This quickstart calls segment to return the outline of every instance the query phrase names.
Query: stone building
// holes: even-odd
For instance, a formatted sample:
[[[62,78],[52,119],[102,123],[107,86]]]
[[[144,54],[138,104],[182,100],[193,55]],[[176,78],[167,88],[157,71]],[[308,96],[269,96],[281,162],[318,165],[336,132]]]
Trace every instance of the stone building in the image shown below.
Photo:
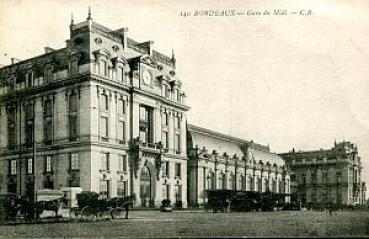
[[[176,73],[176,60],[174,54],[170,57],[153,50],[153,41],[137,42],[127,36],[127,28],[112,30],[93,21],[90,11],[87,20],[76,25],[72,19],[70,26],[70,37],[66,42],[66,47],[56,50],[45,47],[45,54],[21,61],[14,59],[11,65],[3,66],[0,71],[0,171],[1,193],[13,193],[30,198],[34,198],[34,191],[42,189],[58,189],[64,187],[81,187],[85,190],[99,191],[101,197],[111,197],[136,194],[136,205],[159,205],[162,199],[167,198],[182,202],[185,207],[187,200],[186,113],[190,109],[185,103],[185,96],[181,82]]]
[[[317,203],[327,203],[329,202],[343,204],[365,204],[366,185],[361,179],[362,168],[361,159],[358,155],[358,151],[357,146],[349,142],[344,141],[339,143],[335,142],[333,148],[326,150],[321,149],[313,151],[295,151],[294,149],[288,153],[279,154],[291,168],[291,191],[295,194],[296,198],[303,206],[308,204]]]
[[[285,202],[289,202],[290,184],[290,179],[289,172],[282,158],[276,154],[270,152],[269,147],[241,139],[219,133],[192,125],[188,125],[187,136],[188,160],[188,199],[190,204],[203,204],[207,202],[206,190],[213,190],[222,189],[263,192],[268,191],[286,194],[285,198]]]

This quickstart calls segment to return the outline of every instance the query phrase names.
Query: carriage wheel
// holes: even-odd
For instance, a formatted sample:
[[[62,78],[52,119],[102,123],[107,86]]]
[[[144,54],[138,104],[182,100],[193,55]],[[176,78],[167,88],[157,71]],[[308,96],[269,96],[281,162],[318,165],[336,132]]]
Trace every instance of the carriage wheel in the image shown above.
[[[90,206],[87,206],[83,207],[80,213],[82,218],[87,218],[92,217],[93,213],[92,212],[92,208]]]
[[[120,214],[120,210],[117,208],[112,208],[110,212],[110,213],[112,217],[112,219],[117,218]]]

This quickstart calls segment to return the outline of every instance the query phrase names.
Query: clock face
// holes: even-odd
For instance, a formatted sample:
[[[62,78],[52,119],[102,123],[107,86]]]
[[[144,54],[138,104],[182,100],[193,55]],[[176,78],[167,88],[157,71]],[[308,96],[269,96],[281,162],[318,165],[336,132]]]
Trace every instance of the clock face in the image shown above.
[[[144,84],[149,85],[151,84],[152,77],[151,73],[147,70],[144,70],[143,72],[143,76],[142,74]]]

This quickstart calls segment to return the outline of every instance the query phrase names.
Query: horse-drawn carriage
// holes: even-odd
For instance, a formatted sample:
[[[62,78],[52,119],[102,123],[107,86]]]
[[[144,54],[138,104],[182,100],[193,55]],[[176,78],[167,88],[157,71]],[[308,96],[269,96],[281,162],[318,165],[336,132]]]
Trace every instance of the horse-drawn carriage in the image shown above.
[[[24,197],[18,197],[14,194],[1,195],[0,199],[3,217],[3,220],[8,222],[12,221],[14,222],[33,221],[34,219],[38,220],[43,212],[48,211],[53,211],[52,217],[58,218],[60,209],[63,202],[63,193],[59,191],[55,190],[40,190],[37,194],[36,202],[33,202]]]
[[[103,199],[99,198],[99,194],[92,192],[83,192],[77,195],[78,203],[78,207],[71,208],[70,213],[70,218],[81,218],[85,219],[100,218],[105,215],[105,217],[110,217],[113,219],[119,217],[124,210],[126,213],[124,218],[128,219],[129,208],[132,206],[134,198],[132,196],[122,197],[117,197],[110,199],[106,199],[108,198]]]

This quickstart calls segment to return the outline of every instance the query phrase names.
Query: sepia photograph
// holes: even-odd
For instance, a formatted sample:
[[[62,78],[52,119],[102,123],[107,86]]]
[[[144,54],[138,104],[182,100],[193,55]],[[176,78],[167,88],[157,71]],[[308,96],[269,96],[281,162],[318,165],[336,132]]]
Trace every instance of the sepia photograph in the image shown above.
[[[0,238],[206,238],[275,237],[284,238],[369,237],[369,203],[366,183],[369,179],[369,2],[332,0],[308,1],[177,0],[113,0],[2,0],[0,7]]]

